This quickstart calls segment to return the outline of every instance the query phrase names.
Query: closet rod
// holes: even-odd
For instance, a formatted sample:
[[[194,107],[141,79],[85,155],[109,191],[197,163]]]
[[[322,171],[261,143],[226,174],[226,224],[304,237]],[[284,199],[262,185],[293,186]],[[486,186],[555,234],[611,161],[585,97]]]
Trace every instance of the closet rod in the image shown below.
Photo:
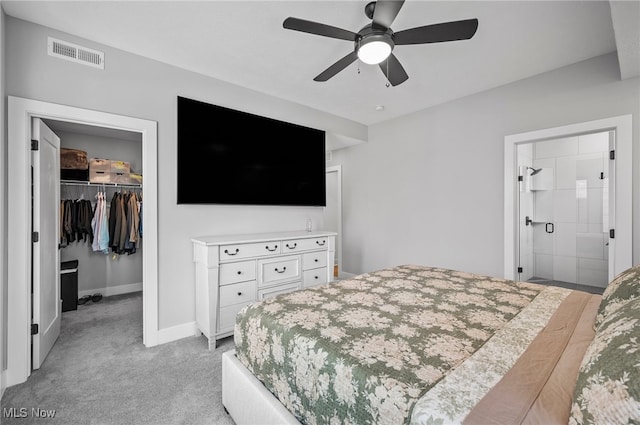
[[[142,184],[133,184],[111,183],[96,183],[81,181],[62,180],[59,182],[63,185],[87,186],[102,187],[102,186],[117,187],[138,188],[142,188]]]

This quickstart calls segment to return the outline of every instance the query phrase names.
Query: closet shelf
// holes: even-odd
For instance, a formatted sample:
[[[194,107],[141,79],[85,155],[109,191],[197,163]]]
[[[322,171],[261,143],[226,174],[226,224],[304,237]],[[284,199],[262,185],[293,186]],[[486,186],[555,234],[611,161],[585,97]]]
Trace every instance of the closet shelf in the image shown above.
[[[94,183],[86,181],[62,180],[60,180],[61,185],[80,186],[108,187],[119,187],[138,188],[142,188],[142,184],[134,184],[112,183]]]

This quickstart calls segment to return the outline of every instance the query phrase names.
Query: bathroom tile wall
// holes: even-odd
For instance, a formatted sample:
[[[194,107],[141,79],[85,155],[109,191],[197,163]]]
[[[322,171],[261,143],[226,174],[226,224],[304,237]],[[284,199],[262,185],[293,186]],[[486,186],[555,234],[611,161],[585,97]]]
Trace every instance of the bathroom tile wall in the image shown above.
[[[533,241],[535,277],[603,287],[608,283],[608,254],[608,155],[610,134],[606,132],[533,143],[533,168],[544,168],[541,172],[532,177],[534,212]],[[548,232],[553,226],[553,234]]]

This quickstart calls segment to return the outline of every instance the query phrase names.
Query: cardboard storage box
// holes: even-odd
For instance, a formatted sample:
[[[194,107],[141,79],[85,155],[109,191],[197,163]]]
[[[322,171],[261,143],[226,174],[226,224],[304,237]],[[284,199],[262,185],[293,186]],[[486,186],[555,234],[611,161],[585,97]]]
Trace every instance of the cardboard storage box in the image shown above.
[[[89,178],[89,166],[86,152],[76,149],[60,148],[60,178],[63,180],[68,180],[87,181]]]
[[[115,182],[120,184],[137,185],[142,185],[142,175],[134,173],[115,173],[115,177],[116,181]]]
[[[138,174],[130,174],[130,163],[125,161],[92,158],[89,162],[89,181],[92,183],[106,183],[129,184],[141,184],[142,176]]]
[[[110,173],[112,177],[112,183],[125,184],[129,184],[129,173],[121,173],[114,172]]]
[[[87,158],[87,153],[84,151],[76,149],[60,148],[60,169],[83,170],[87,170],[89,166]]]
[[[110,163],[110,171],[113,173],[130,173],[130,163],[128,162],[116,160],[111,160]]]
[[[89,162],[89,181],[92,183],[112,183],[111,168],[111,161],[107,159],[91,158]]]
[[[92,171],[111,172],[111,161],[107,159],[91,158],[89,162],[89,168],[90,172]]]
[[[142,174],[130,173],[128,177],[129,179],[129,184],[142,184]]]
[[[110,171],[99,171],[94,169],[90,169],[89,174],[89,181],[92,183],[113,183],[113,179],[112,174]]]

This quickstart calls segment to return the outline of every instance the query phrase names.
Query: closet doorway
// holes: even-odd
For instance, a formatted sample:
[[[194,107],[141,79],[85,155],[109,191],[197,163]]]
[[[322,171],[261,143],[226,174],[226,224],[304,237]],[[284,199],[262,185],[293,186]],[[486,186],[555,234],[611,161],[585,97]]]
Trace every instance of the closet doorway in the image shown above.
[[[62,229],[60,256],[61,263],[78,260],[78,298],[89,306],[101,296],[110,296],[142,291],[142,256],[144,245],[139,226],[139,211],[143,206],[143,184],[137,184],[126,174],[145,175],[142,166],[142,137],[140,133],[54,120],[42,120],[60,139],[60,148],[84,151],[89,161],[93,158],[105,159],[112,161],[111,169],[124,171],[125,175],[106,172],[96,178],[107,183],[77,181],[76,171],[65,170],[65,175],[61,175],[60,190],[60,209],[63,216],[60,224]],[[96,209],[98,197],[105,201],[98,203],[105,208]],[[100,239],[95,235],[96,231],[104,230]],[[100,218],[100,211],[105,213],[105,221]],[[89,204],[93,213],[86,211]],[[92,218],[97,222],[92,227]]]
[[[12,248],[8,253],[8,266],[7,359],[6,380],[8,387],[26,381],[32,371],[31,345],[32,341],[31,328],[33,314],[31,294],[32,272],[37,259],[32,256],[31,195],[31,172],[32,168],[31,141],[33,137],[31,126],[33,118],[39,118],[46,121],[88,126],[101,131],[123,131],[139,135],[142,147],[142,168],[144,172],[144,208],[142,212],[145,246],[142,255],[143,322],[143,342],[147,347],[157,345],[158,335],[157,230],[157,122],[10,96],[8,100],[8,237],[12,242]],[[57,261],[55,267],[60,267]]]

